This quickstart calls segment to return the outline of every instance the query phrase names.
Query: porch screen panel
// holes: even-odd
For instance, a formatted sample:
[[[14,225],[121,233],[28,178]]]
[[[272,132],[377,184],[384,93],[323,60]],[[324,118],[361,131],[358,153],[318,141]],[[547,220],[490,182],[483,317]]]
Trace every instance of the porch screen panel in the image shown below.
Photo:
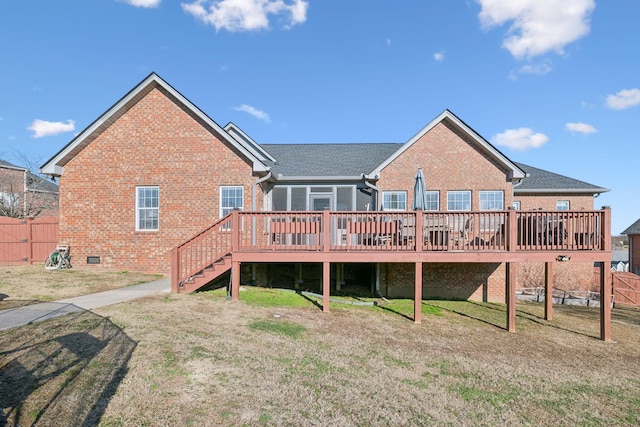
[[[353,195],[354,187],[337,187],[337,211],[350,211],[354,210],[353,207]]]
[[[272,200],[272,210],[277,211],[287,211],[287,187],[276,187],[271,190]]]
[[[356,191],[356,211],[363,211],[372,210],[371,205],[372,207],[372,199],[371,190],[367,190],[367,192],[364,192],[363,189],[358,188]]]
[[[291,211],[305,211],[307,208],[307,187],[292,187],[291,192]]]

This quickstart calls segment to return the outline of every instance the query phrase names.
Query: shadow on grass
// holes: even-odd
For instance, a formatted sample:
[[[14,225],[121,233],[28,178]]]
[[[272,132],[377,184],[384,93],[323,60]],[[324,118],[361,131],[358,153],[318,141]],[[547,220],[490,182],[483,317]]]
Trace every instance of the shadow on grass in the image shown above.
[[[443,310],[466,318],[483,323],[488,325],[499,329],[506,330],[506,325],[499,325],[476,314],[467,313],[462,310],[456,309],[445,304],[439,304],[435,301],[431,301],[430,303],[426,304],[423,301],[423,305],[426,305],[433,307],[442,309]],[[488,306],[486,306],[483,304],[475,304],[483,309],[488,308],[498,310],[500,309]],[[471,301],[456,301],[462,303],[474,303]],[[506,318],[506,313],[504,310],[500,310],[505,314],[505,320]]]
[[[398,316],[402,317],[411,321],[414,321],[414,318],[400,311],[384,305],[377,305],[378,308]]]
[[[302,291],[297,290],[294,292],[300,296],[311,303],[315,306],[321,310],[323,309],[323,305],[316,299],[310,297],[304,294]]]
[[[0,335],[0,425],[60,425],[97,426],[107,406],[127,372],[127,366],[137,343],[130,339],[122,330],[108,319],[87,311],[81,311],[27,326],[5,330]]]

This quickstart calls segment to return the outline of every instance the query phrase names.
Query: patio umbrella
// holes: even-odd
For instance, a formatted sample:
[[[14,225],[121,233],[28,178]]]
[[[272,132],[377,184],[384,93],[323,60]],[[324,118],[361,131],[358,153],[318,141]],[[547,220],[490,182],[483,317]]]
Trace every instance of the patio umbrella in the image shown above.
[[[426,192],[426,188],[424,176],[421,168],[419,168],[417,174],[415,178],[414,191],[414,197],[412,206],[413,210],[423,210],[427,207]]]

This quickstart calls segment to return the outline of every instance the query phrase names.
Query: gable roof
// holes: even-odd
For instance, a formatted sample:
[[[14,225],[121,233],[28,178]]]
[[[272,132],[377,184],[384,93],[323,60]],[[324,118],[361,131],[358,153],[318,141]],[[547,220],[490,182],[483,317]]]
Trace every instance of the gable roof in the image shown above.
[[[52,182],[32,173],[28,169],[11,163],[0,159],[0,167],[19,171],[27,174],[26,183],[28,191],[40,192],[49,193],[58,193],[59,189],[58,185]]]
[[[527,165],[520,163],[516,163],[521,169],[527,173],[527,177],[522,180],[520,184],[514,187],[514,194],[541,193],[555,193],[592,194],[598,194],[610,191],[609,189],[604,188],[578,180],[554,173]]]
[[[319,180],[362,180],[362,176],[372,173],[378,165],[395,152],[403,144],[393,143],[347,143],[345,144],[265,144],[261,145],[278,160],[270,164],[272,171],[277,179],[298,180],[312,179]]]
[[[630,226],[621,233],[622,234],[629,235],[633,235],[640,234],[640,219],[636,221]]]
[[[223,128],[228,134],[246,147],[258,158],[263,161],[270,161],[275,162],[276,160],[255,141],[243,131],[238,126],[231,122],[230,122]]]
[[[424,127],[408,141],[404,144],[394,153],[374,169],[377,174],[432,129],[438,124],[446,120],[452,123],[472,138],[487,154],[495,159],[498,163],[503,165],[509,172],[509,179],[516,181],[523,179],[526,175],[520,168],[474,130],[450,111],[446,109],[439,115]]]
[[[61,176],[65,165],[135,104],[154,89],[160,87],[173,98],[174,102],[180,103],[192,116],[216,133],[223,139],[236,148],[253,163],[253,170],[259,172],[266,172],[267,168],[255,154],[249,146],[241,140],[233,138],[221,127],[185,97],[171,86],[154,72],[153,72],[142,81],[86,128],[41,167],[41,173],[56,176]]]

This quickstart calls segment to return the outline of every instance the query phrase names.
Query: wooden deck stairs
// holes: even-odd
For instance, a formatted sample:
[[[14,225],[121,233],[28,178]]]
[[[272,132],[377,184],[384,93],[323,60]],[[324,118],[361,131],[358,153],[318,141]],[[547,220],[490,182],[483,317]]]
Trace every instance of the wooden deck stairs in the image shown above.
[[[192,276],[183,282],[179,289],[179,293],[189,293],[198,290],[230,270],[232,264],[230,255],[226,255]]]

